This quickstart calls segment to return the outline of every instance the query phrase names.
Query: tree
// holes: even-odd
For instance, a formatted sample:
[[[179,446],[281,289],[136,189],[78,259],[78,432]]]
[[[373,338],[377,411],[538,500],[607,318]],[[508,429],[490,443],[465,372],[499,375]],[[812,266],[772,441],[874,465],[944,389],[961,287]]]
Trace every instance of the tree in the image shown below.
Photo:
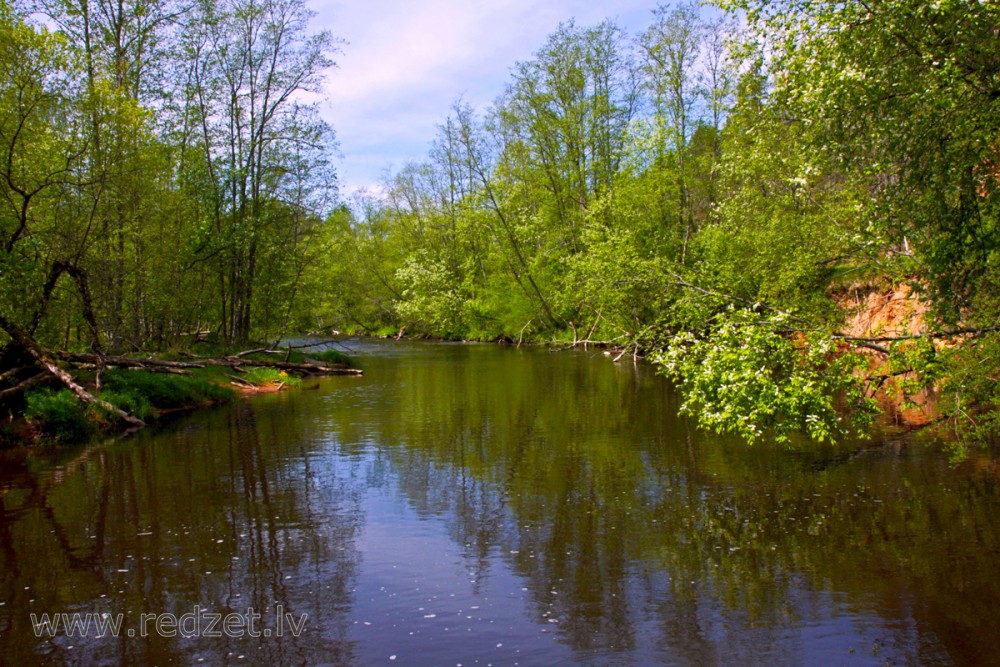
[[[688,165],[688,143],[694,128],[695,82],[696,60],[700,50],[703,28],[696,5],[684,4],[671,8],[661,5],[654,12],[654,22],[641,37],[640,42],[645,53],[647,81],[652,93],[657,133],[659,139],[657,164],[663,167],[670,156],[675,162],[677,201],[674,215],[683,231],[683,243],[680,258],[682,263],[686,260],[687,248],[696,227],[690,199],[690,177]]]
[[[814,0],[806,2],[726,2],[727,6],[745,10],[755,39],[768,51],[774,88],[773,105],[808,129],[810,151],[836,167],[851,190],[866,193],[857,205],[858,244],[867,249],[868,266],[910,282],[932,306],[925,330],[914,335],[928,355],[910,354],[913,340],[855,341],[888,351],[894,372],[915,371],[920,384],[941,381],[953,416],[978,431],[980,424],[997,428],[996,418],[970,416],[970,406],[1000,405],[995,383],[984,383],[974,378],[996,376],[1000,282],[997,260],[1000,255],[1000,194],[996,169],[1000,135],[1000,9],[995,2],[925,2],[905,0],[831,2]],[[942,338],[953,342],[949,349],[937,349],[931,342]]]
[[[214,259],[218,270],[220,329],[224,337],[245,342],[251,334],[254,298],[258,280],[260,255],[273,227],[282,225],[269,204],[280,197],[285,175],[297,168],[288,162],[291,155],[311,155],[308,151],[295,152],[292,148],[317,149],[327,141],[331,130],[319,120],[316,105],[300,102],[303,93],[318,93],[325,70],[334,65],[330,57],[337,44],[329,33],[307,34],[309,12],[300,0],[233,0],[225,2],[204,1],[197,6],[197,19],[188,24],[187,47],[192,57],[189,76],[191,111],[201,129],[199,141],[207,171],[213,227],[196,253],[205,260]]]
[[[85,154],[92,137],[82,112],[81,95],[72,53],[64,41],[47,31],[35,29],[13,13],[6,4],[0,4],[0,195],[4,203],[0,217],[0,282],[6,319],[32,331],[37,327],[52,295],[50,290],[43,290],[51,264],[64,261],[82,253],[86,239],[74,225],[58,228],[51,224],[47,209],[55,205],[62,190],[71,190],[80,186]]]
[[[926,282],[942,319],[956,324],[970,306],[984,301],[976,297],[996,285],[992,259],[1000,246],[996,219],[998,198],[995,171],[1000,121],[1000,36],[997,31],[1000,9],[989,1],[924,3],[917,0],[893,0],[884,2],[811,2],[742,3],[757,34],[772,50],[778,100],[793,114],[815,127],[818,144],[873,195],[865,213],[873,226],[905,254],[910,247],[919,263],[911,265]]]

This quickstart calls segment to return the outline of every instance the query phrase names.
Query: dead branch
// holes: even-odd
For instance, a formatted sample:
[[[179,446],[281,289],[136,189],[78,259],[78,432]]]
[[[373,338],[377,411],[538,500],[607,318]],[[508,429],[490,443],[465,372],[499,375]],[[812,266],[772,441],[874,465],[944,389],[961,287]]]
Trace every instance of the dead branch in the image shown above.
[[[21,366],[19,367],[12,368],[0,374],[0,382],[2,382],[15,377],[25,371],[30,370],[33,366]]]
[[[302,363],[282,361],[258,360],[224,358],[207,360],[207,364],[228,366],[232,367],[236,365],[247,366],[270,367],[282,370],[297,371],[318,374],[334,374],[360,375],[364,373],[359,369],[349,368],[342,366],[331,365],[324,363]]]
[[[141,370],[146,372],[172,374],[189,376],[193,375],[192,371],[186,369],[154,366],[153,366],[143,368],[139,367],[129,367],[128,370],[134,371]]]
[[[52,354],[67,361],[93,364],[102,363],[107,366],[144,369],[154,371],[169,372],[161,369],[180,369],[203,368],[207,366],[221,366],[243,371],[242,367],[268,367],[289,371],[295,371],[313,374],[334,374],[357,375],[363,374],[361,370],[319,362],[306,363],[270,360],[259,360],[244,358],[234,355],[223,357],[199,357],[197,362],[189,362],[127,357],[114,355],[98,355],[91,353],[75,353],[55,350]]]
[[[42,371],[26,379],[11,387],[0,390],[0,401],[8,396],[19,394],[31,387],[49,382],[55,379],[48,372]]]
[[[62,351],[52,351],[53,355],[68,361],[98,364],[102,364],[106,366],[113,366],[131,368],[142,368],[150,370],[154,368],[171,368],[178,369],[203,368],[212,360],[207,359],[203,362],[184,362],[154,359],[133,358],[115,355],[100,355],[92,353],[77,353]]]
[[[336,340],[323,340],[325,341],[313,342],[297,345],[285,345],[284,348],[299,349],[317,347],[327,345],[338,345],[345,347],[340,341]],[[271,349],[276,349],[273,345]]]
[[[238,358],[249,355],[259,353],[266,353],[277,352],[281,351],[271,347],[265,347],[242,351],[228,356]]]
[[[866,343],[895,342],[928,338],[933,339],[948,338],[969,335],[975,338],[991,332],[1000,331],[1000,325],[981,328],[969,327],[948,331],[934,332],[896,336],[870,337],[860,337],[837,333],[832,334],[832,338],[853,342]],[[884,348],[872,348],[881,351],[889,352]]]
[[[130,414],[91,394],[74,380],[65,370],[61,369],[49,355],[36,343],[32,337],[24,332],[17,325],[0,315],[0,328],[4,329],[11,338],[14,343],[32,357],[48,371],[57,378],[81,400],[88,403],[97,405],[108,412],[116,415],[129,424],[136,427],[145,426],[145,422]]]

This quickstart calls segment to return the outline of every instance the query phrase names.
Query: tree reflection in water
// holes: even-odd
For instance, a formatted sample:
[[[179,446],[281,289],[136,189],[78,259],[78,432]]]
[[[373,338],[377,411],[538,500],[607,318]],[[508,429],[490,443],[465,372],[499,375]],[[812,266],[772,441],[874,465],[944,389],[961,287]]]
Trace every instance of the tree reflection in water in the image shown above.
[[[324,379],[320,390],[266,396],[185,418],[161,432],[47,457],[9,459],[1,473],[0,564],[2,571],[0,649],[7,660],[145,663],[182,662],[280,664],[369,664],[399,653],[399,664],[512,663],[760,664],[983,663],[998,650],[998,497],[995,479],[906,440],[789,448],[754,446],[700,434],[676,416],[677,402],[668,385],[641,366],[615,365],[586,355],[478,346],[367,343],[366,377]],[[309,615],[307,630],[300,638],[212,639],[34,640],[28,617],[31,611],[185,612],[196,604],[216,610],[262,610],[282,609]]]

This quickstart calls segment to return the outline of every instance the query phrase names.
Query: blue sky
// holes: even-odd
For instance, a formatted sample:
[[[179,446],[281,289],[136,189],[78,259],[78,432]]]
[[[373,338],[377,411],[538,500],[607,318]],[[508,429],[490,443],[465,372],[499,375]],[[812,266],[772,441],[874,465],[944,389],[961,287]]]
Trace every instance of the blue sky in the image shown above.
[[[481,110],[502,92],[514,62],[531,58],[561,21],[575,19],[579,26],[593,25],[606,18],[614,19],[633,36],[650,24],[656,0],[620,0],[613,2],[573,0],[311,0],[310,5],[315,12],[314,29],[326,29],[347,42],[337,56],[338,68],[328,74],[326,86],[327,100],[322,103],[323,117],[335,127],[342,155],[338,169],[341,193],[345,198],[361,187],[376,188],[386,170],[396,171],[407,162],[423,160],[453,102],[459,97]]]

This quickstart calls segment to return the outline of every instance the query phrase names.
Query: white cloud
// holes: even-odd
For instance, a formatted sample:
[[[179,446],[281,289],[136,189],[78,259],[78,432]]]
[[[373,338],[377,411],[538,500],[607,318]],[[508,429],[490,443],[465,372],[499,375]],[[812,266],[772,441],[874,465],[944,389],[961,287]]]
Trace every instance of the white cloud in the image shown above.
[[[481,109],[502,92],[515,61],[529,59],[561,22],[575,18],[579,25],[592,25],[610,16],[626,27],[640,29],[647,24],[656,0],[621,0],[614,3],[574,0],[531,1],[527,0],[314,0],[315,26],[349,42],[337,58],[339,68],[329,74],[326,87],[329,101],[324,114],[337,132],[343,158],[340,167],[342,193],[347,194],[356,189],[376,184],[387,167],[397,169],[408,160],[423,160],[439,125],[458,96]]]

